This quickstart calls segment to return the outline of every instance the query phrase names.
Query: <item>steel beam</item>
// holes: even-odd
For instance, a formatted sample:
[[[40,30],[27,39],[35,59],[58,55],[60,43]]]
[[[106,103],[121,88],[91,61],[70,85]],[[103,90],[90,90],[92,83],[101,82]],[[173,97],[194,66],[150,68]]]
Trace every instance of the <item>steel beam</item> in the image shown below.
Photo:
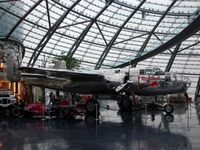
[[[15,2],[20,0],[1,0],[0,3],[2,3],[9,2],[9,3],[14,1]]]
[[[179,52],[180,52],[191,47],[198,45],[200,42],[200,41],[196,42],[195,43],[188,46],[179,50]]]
[[[143,0],[138,6],[128,17],[121,26],[110,41],[108,45],[106,47],[99,59],[95,67],[95,69],[99,69],[101,66],[105,58],[109,52],[115,41],[120,33],[124,27],[132,17],[139,9],[144,3],[146,0]]]
[[[100,28],[97,22],[95,22],[96,25],[104,41],[106,45],[108,44]]]
[[[198,80],[196,89],[195,93],[195,97],[200,96],[200,76],[199,74],[199,79]]]
[[[143,34],[129,38],[118,42],[115,42],[113,45],[119,44],[125,42],[129,41],[133,39],[141,37],[147,35],[146,33],[144,34]]]
[[[157,14],[161,15],[163,12],[158,10],[159,9],[150,9],[143,7],[145,8],[141,8],[138,10],[144,12],[148,13]],[[118,4],[118,5],[126,7],[130,9],[135,9],[136,7],[137,6],[133,6],[129,4],[127,4],[120,0],[115,0],[114,3]],[[169,15],[172,16],[191,16],[194,14],[192,13],[186,12],[182,13],[184,12],[179,13],[169,12]],[[150,3],[153,4],[155,3]]]
[[[117,66],[116,66],[112,68],[124,67],[129,65],[129,62],[132,64],[142,61],[158,54],[165,51],[166,50],[174,46],[174,45],[178,45],[181,42],[192,36],[192,35],[196,33],[200,30],[200,25],[199,27],[200,21],[200,14],[197,18],[184,29],[178,34],[168,41],[160,46],[149,52],[145,54],[138,58],[136,58],[127,62]]]
[[[175,72],[175,73],[183,75],[187,75],[190,76],[188,75],[196,76],[200,76],[200,74],[198,73],[192,73],[188,72],[190,73],[182,72]]]
[[[174,61],[179,49],[181,45],[181,43],[180,43],[175,47],[174,51],[173,51],[169,61],[166,67],[165,72],[169,72]]]
[[[8,39],[14,31],[22,21],[24,21],[25,18],[38,6],[43,0],[40,0],[32,6],[24,15],[24,16],[20,18],[20,19],[10,31],[7,35],[6,39]]]
[[[177,0],[174,0],[162,15],[161,17],[155,25],[151,31],[149,35],[146,39],[145,41],[136,55],[136,58],[140,57],[144,51],[148,43],[151,38],[151,36],[152,36],[159,25],[168,13],[172,7],[173,7]],[[132,67],[136,67],[137,63],[133,64],[132,63]]]
[[[70,49],[67,55],[70,57],[72,57],[79,46],[89,31],[92,26],[96,21],[101,14],[111,5],[113,1],[110,1],[106,3],[106,4],[101,10],[92,20],[88,25],[79,36],[75,42]]]
[[[29,66],[33,67],[37,59],[44,48],[48,42],[55,32],[59,26],[70,12],[81,0],[77,0],[64,14],[60,17],[52,27],[52,28],[48,30],[48,31],[44,36],[33,53],[29,61],[28,66]],[[31,63],[32,61],[32,65]]]
[[[84,21],[76,23],[63,26],[58,27],[58,29],[64,28],[77,25],[86,23],[91,21],[92,20],[87,20],[85,21]]]
[[[49,30],[51,27],[51,22],[50,18],[49,7],[48,0],[45,0],[46,4],[47,14],[48,18]]]

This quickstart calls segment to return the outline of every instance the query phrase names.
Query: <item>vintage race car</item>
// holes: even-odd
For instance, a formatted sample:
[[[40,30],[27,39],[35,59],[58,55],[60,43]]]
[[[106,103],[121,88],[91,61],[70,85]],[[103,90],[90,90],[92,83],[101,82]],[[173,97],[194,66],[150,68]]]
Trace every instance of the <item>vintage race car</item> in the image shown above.
[[[58,118],[70,118],[76,116],[74,115],[79,115],[85,113],[91,113],[95,114],[97,110],[98,112],[99,110],[99,104],[95,101],[89,96],[81,96],[79,100],[75,101],[75,103],[76,104],[72,105],[69,100],[64,99],[50,105],[44,105],[44,103],[40,102],[30,103],[26,105],[20,102],[15,104],[11,109],[11,113],[14,117],[21,118],[26,116],[31,117],[41,117],[48,116],[52,117],[54,116]]]

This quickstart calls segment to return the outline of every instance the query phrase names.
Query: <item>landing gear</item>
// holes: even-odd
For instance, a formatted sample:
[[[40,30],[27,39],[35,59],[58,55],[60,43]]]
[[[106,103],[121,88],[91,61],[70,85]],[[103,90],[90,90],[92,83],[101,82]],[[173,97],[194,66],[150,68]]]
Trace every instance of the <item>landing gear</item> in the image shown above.
[[[167,104],[165,105],[164,106],[164,111],[168,114],[169,114],[173,113],[174,109],[174,108],[171,104]]]
[[[171,114],[166,114],[164,117],[164,121],[165,121],[169,123],[170,123],[174,121],[174,116]]]
[[[123,95],[125,96],[119,98],[117,101],[117,103],[120,109],[125,110],[132,110],[132,106],[133,106],[131,99],[127,96]]]

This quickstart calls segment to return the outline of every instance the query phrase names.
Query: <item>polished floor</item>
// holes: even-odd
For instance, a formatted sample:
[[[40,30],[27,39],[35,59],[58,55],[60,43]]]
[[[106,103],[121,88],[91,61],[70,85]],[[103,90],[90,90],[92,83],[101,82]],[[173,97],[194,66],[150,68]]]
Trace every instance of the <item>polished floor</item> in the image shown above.
[[[0,119],[0,150],[200,150],[200,111],[199,102],[197,101],[188,105],[184,104],[175,105],[175,110],[173,115],[167,115],[161,111],[152,111],[138,110],[131,112],[122,112],[118,110],[116,102],[112,101],[103,101],[101,104],[101,113],[99,118],[95,120],[95,116],[87,116],[83,117],[79,116],[74,120],[66,120],[50,119],[46,118],[42,119],[10,119],[8,118]]]

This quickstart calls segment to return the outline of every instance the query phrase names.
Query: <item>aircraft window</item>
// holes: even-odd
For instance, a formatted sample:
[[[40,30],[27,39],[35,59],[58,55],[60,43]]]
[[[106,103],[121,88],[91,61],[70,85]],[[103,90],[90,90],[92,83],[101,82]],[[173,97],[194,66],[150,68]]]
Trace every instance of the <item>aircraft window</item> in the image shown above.
[[[160,75],[165,73],[159,68],[154,68],[153,71],[154,76],[155,75]]]
[[[115,73],[119,73],[121,71],[119,70],[115,70]]]
[[[140,71],[140,75],[160,75],[165,73],[159,68],[154,68],[152,69],[141,69]]]
[[[140,70],[140,75],[145,75],[145,70],[143,69]]]
[[[177,77],[175,73],[172,74],[172,79],[173,81],[177,81]]]
[[[153,75],[154,74],[152,69],[146,69],[146,70],[145,74],[148,75]]]

